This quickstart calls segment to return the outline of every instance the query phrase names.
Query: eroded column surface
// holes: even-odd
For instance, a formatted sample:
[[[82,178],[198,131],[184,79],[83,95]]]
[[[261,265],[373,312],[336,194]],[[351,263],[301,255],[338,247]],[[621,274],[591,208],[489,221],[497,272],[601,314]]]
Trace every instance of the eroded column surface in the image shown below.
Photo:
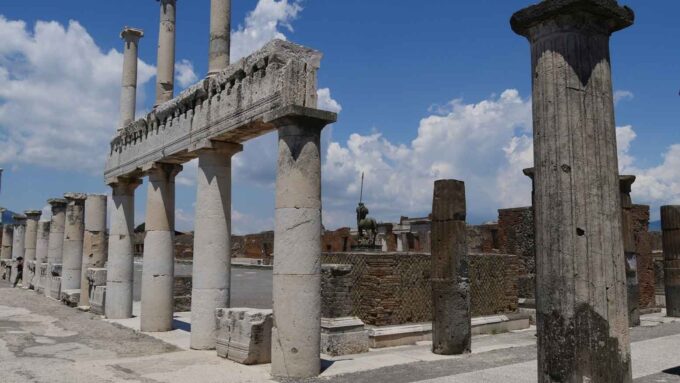
[[[230,57],[230,35],[231,13],[231,0],[211,0],[210,33],[209,56],[209,75],[216,74],[223,70],[229,65]]]
[[[609,48],[610,34],[633,24],[634,15],[630,9],[621,7],[613,0],[547,0],[514,14],[510,23],[515,32],[528,38],[532,54],[535,190],[535,224],[536,230],[538,365],[539,382],[596,382],[627,383],[632,381],[624,253],[623,249],[616,140]]]
[[[14,218],[13,234],[12,255],[11,282],[13,285],[18,276],[18,258],[23,257],[25,262],[25,242],[26,220],[26,216],[20,215],[15,215]],[[24,282],[22,279],[22,285]]]
[[[175,214],[175,177],[182,170],[182,166],[169,164],[155,164],[147,172],[149,180],[146,209],[144,250],[143,259],[141,307],[141,331],[150,332],[163,332],[172,330],[174,302],[174,246]]]
[[[66,216],[64,234],[61,290],[80,290],[81,284],[84,227],[85,201],[87,197],[84,193],[66,193],[64,196],[68,202],[66,210]]]
[[[4,224],[2,227],[2,247],[0,253],[0,259],[5,260],[11,260],[12,258],[13,229],[12,225]]]
[[[112,188],[112,197],[113,207],[111,217],[108,250],[107,281],[106,289],[105,312],[106,317],[110,319],[124,319],[132,317],[133,292],[134,264],[133,242],[134,224],[134,191],[141,184],[141,180],[135,179],[118,179],[116,183],[109,184]]]
[[[622,209],[622,231],[625,261],[629,326],[634,327],[640,325],[640,320],[639,299],[640,291],[638,279],[637,258],[637,252],[634,234],[633,212],[632,211],[633,205],[630,193],[632,185],[637,177],[629,175],[623,175],[619,177],[620,183],[620,194]]]
[[[89,307],[89,299],[90,291],[89,280],[87,277],[87,270],[90,268],[104,268],[107,260],[106,225],[107,221],[107,196],[103,194],[88,194],[85,203],[85,208],[84,231],[81,276],[81,290],[79,306]]]
[[[48,265],[49,234],[50,232],[50,221],[39,221],[38,224],[36,247],[36,261],[35,274],[33,283],[37,292],[44,292],[45,285],[47,276],[41,273],[43,264]],[[47,266],[43,270],[48,271]]]
[[[172,99],[174,92],[175,59],[176,7],[176,0],[159,0],[160,4],[160,23],[158,47],[157,66],[156,101],[156,106]]]
[[[136,106],[136,97],[138,57],[138,46],[140,38],[143,37],[143,31],[139,29],[125,27],[121,33],[121,37],[124,41],[124,56],[122,80],[122,88],[120,104],[120,124],[119,129],[125,127],[134,121]]]
[[[453,355],[471,352],[471,325],[469,264],[467,248],[466,229],[466,202],[464,182],[455,180],[441,180],[435,182],[432,213],[432,268],[431,272],[433,305],[433,353],[443,355]]]
[[[216,345],[215,335],[216,331],[215,313],[217,308],[230,308],[231,222],[231,157],[242,150],[242,145],[225,143],[213,143],[214,149],[200,149],[199,154],[195,226],[191,314],[192,327],[191,332],[191,349],[214,349]]]
[[[275,236],[274,252],[273,293],[274,327],[272,333],[272,376],[291,378],[306,378],[318,375],[320,371],[320,270],[321,236],[321,174],[319,144],[321,131],[324,125],[296,118],[279,128],[279,150],[276,189]]]
[[[661,221],[663,236],[664,273],[665,293],[667,316],[672,317],[680,317],[680,205],[672,206],[661,206]]]
[[[48,256],[48,270],[51,270],[53,265],[61,265],[63,258],[63,249],[66,213],[67,201],[61,198],[49,199],[48,202],[51,206],[52,214],[50,224]]]
[[[25,280],[24,287],[31,288],[34,284],[35,274],[40,269],[36,265],[36,251],[38,228],[38,222],[42,212],[38,210],[30,210],[24,212],[27,219],[26,221],[25,244],[25,255],[23,272],[23,276]]]

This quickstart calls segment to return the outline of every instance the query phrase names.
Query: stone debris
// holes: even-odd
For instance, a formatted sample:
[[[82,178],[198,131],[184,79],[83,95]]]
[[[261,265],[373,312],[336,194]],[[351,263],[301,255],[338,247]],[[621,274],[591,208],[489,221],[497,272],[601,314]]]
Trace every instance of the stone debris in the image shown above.
[[[247,308],[233,308],[229,309],[216,309],[216,315],[217,327],[216,346],[218,356],[246,365],[265,364],[271,362],[271,339],[273,320],[272,310],[263,310]]]

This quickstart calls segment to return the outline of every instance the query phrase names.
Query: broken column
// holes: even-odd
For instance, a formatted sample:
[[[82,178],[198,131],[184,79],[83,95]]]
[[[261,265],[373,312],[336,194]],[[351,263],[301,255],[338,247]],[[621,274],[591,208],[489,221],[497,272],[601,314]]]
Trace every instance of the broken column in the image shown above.
[[[272,310],[245,308],[222,308],[216,310],[217,334],[217,340],[216,347],[218,356],[234,361],[241,364],[250,365],[265,364],[271,362],[271,335],[273,318]]]
[[[672,317],[680,317],[680,205],[672,206],[661,206],[661,222],[663,235],[664,275],[665,295],[667,316]]]
[[[230,34],[231,12],[231,0],[211,0],[210,34],[209,55],[209,70],[208,75],[213,75],[222,71],[229,65],[230,57]]]
[[[63,254],[63,249],[64,237],[66,214],[67,200],[60,198],[56,198],[48,200],[52,210],[52,217],[50,223],[47,276],[46,283],[44,287],[45,295],[55,299],[60,299],[60,291]]]
[[[105,316],[110,319],[125,319],[132,318],[134,265],[133,239],[134,229],[134,191],[141,184],[141,180],[137,179],[120,178],[111,184],[113,208],[111,217],[108,250],[107,279],[105,305]]]
[[[453,355],[471,352],[471,329],[470,284],[468,272],[468,262],[466,231],[466,203],[464,182],[455,180],[440,180],[435,182],[432,213],[432,267],[431,272],[433,307],[433,353],[441,355]]]
[[[320,371],[320,293],[321,215],[321,168],[319,147],[321,131],[328,121],[305,118],[287,118],[279,128],[279,149],[276,186],[275,238],[274,250],[273,295],[274,327],[272,333],[272,375],[276,377],[297,378],[306,378],[317,376]]]
[[[616,140],[609,46],[610,35],[633,24],[634,14],[629,8],[621,7],[613,0],[546,0],[515,13],[511,19],[512,30],[530,40],[532,56],[535,188],[535,212],[537,277],[538,382],[580,382],[585,381],[627,383],[632,381],[625,270],[623,251]]]
[[[183,168],[179,165],[155,163],[147,172],[149,180],[146,209],[145,232],[142,279],[141,314],[141,331],[150,332],[163,332],[172,330],[174,301],[174,257],[175,203],[175,177]]]
[[[12,255],[12,265],[10,277],[10,281],[13,285],[18,277],[18,258],[23,257],[25,262],[24,252],[25,254],[25,240],[26,220],[27,220],[26,216],[20,215],[15,215],[14,218],[13,236]],[[22,278],[22,284],[25,282]]]
[[[23,274],[24,282],[22,283],[25,288],[34,288],[34,284],[35,276],[39,270],[36,263],[36,250],[37,240],[38,222],[42,212],[38,210],[29,210],[24,213],[27,219],[26,223],[25,240],[25,254]]]
[[[634,234],[633,219],[631,192],[632,185],[637,177],[629,175],[623,175],[619,177],[620,183],[620,194],[622,210],[622,231],[625,261],[629,326],[634,327],[640,325],[640,319],[639,300],[640,290],[638,281],[637,264],[637,252]]]
[[[176,2],[176,0],[159,0],[160,4],[160,25],[158,46],[157,67],[156,98],[156,106],[172,99],[174,91],[175,59]]]
[[[2,270],[0,270],[0,274],[2,274],[2,278],[8,281],[11,273],[12,254],[13,232],[13,226],[9,224],[4,224],[2,227],[2,247],[0,251],[0,259]]]
[[[242,145],[220,142],[211,142],[211,148],[198,149],[198,167],[193,266],[193,278],[191,312],[191,349],[216,349],[216,335],[215,309],[230,307],[231,233],[231,157],[242,150]]]
[[[88,277],[88,269],[93,268],[105,268],[107,257],[106,228],[107,206],[107,196],[103,194],[88,194],[85,203],[85,208],[84,231],[81,275],[81,289],[79,306],[84,307],[90,306],[89,300],[89,296],[91,292],[90,283]]]
[[[50,221],[39,221],[38,225],[36,247],[36,274],[33,282],[37,293],[44,294],[45,288],[47,284],[49,273],[48,255],[49,243]]]
[[[86,194],[80,193],[66,193],[64,196],[68,202],[66,210],[66,216],[64,234],[62,270],[62,280],[61,285],[62,295],[61,300],[65,299],[64,295],[68,294],[68,302],[71,306],[77,304],[79,300],[82,266],[83,243],[84,229],[84,214]]]
[[[139,29],[125,27],[121,33],[121,38],[125,41],[124,52],[124,57],[122,79],[122,88],[120,104],[120,123],[119,130],[134,122],[136,106],[136,96],[138,61],[138,44],[141,37],[143,37],[143,31]]]

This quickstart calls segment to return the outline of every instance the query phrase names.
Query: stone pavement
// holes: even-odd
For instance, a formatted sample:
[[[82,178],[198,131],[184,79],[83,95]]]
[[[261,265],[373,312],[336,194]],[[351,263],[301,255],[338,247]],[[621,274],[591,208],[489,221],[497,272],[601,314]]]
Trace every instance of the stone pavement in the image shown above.
[[[144,382],[227,382],[232,383],[269,382],[269,365],[247,367],[217,357],[215,351],[187,351],[190,316],[183,313],[177,314],[175,319],[180,328],[169,334],[141,334],[127,327],[134,327],[136,318],[123,323],[109,323],[96,316],[64,306],[57,302],[22,289],[11,289],[0,282],[0,383],[45,382]],[[523,383],[536,381],[536,353],[534,329],[505,334],[474,337],[472,343],[473,353],[465,356],[438,356],[430,352],[431,343],[371,351],[367,354],[325,359],[322,377],[307,381],[335,383],[376,382],[403,383],[484,382]],[[680,382],[680,354],[676,353],[680,340],[680,322],[665,318],[660,314],[643,316],[643,327],[632,330],[634,382],[653,383]]]

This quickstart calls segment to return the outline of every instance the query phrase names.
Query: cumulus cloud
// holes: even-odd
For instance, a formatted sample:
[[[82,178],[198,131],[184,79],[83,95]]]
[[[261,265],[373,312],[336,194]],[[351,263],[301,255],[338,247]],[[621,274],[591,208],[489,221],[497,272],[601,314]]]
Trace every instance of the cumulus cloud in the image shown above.
[[[183,59],[175,64],[175,76],[177,84],[182,89],[187,87],[197,82],[199,77],[195,73],[193,64],[189,60]],[[179,88],[178,91],[182,91]]]
[[[24,21],[11,21],[0,15],[0,83],[0,164],[32,164],[62,170],[81,171],[95,174],[100,173],[105,160],[106,148],[116,129],[119,110],[120,81],[122,72],[122,54],[116,50],[103,52],[84,28],[77,21],[71,21],[65,26],[55,22],[37,22],[32,30]],[[155,67],[139,61],[138,109],[142,109],[145,97],[143,85],[155,75]]]

